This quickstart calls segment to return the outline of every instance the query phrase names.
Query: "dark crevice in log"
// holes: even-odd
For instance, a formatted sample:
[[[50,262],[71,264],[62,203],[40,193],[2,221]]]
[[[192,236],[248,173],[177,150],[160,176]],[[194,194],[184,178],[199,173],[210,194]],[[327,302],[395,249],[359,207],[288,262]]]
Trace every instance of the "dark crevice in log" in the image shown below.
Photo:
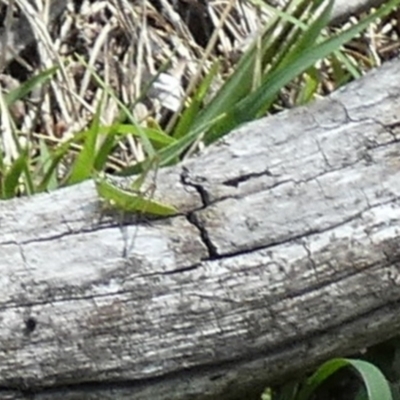
[[[201,183],[196,183],[190,180],[190,171],[185,167],[183,167],[182,170],[180,177],[182,185],[184,186],[188,186],[194,188],[198,193],[201,199],[203,207],[201,208],[205,208],[211,204],[210,197],[209,193],[207,191]]]
[[[187,220],[199,230],[201,238],[206,247],[207,247],[209,255],[208,259],[210,260],[214,260],[220,258],[220,256],[218,253],[217,249],[210,238],[208,234],[207,230],[204,225],[196,215],[195,213],[189,213],[187,217]]]
[[[261,177],[265,175],[272,177],[274,175],[267,169],[261,172],[257,173],[255,173],[247,174],[224,181],[221,183],[224,185],[230,186],[237,187],[242,183],[247,181],[251,179]]]

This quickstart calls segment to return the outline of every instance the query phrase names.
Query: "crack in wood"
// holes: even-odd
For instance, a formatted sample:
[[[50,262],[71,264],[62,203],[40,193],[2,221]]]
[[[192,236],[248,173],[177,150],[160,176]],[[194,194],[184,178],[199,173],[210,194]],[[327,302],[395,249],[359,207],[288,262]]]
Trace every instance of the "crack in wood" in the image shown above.
[[[195,213],[189,213],[187,217],[187,220],[199,230],[202,241],[206,247],[208,251],[210,260],[220,258],[220,254],[219,256],[216,246],[213,243],[207,231],[207,230]]]
[[[188,168],[184,166],[183,165],[182,170],[182,171],[180,175],[180,179],[183,186],[187,186],[191,187],[195,189],[199,195],[203,205],[203,208],[205,208],[211,204],[211,202],[209,194],[202,184],[193,182],[190,177],[190,172]]]
[[[223,185],[235,187],[239,187],[240,183],[245,182],[251,179],[261,177],[265,175],[271,177],[275,176],[269,171],[271,170],[268,169],[264,169],[266,170],[260,172],[254,173],[246,174],[224,181],[221,182]]]

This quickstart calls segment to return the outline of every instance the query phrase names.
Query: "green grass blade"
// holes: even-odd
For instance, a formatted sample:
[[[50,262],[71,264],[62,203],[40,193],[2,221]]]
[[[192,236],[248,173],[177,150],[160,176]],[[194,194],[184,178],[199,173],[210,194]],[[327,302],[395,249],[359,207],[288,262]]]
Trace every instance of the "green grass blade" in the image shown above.
[[[326,0],[314,1],[308,9],[303,2],[299,4],[301,14],[297,8],[294,11],[299,18],[307,18],[307,23],[297,19],[293,23],[293,32],[289,34],[287,39],[282,39],[283,45],[280,46],[280,53],[277,58],[273,60],[267,73],[263,76],[263,83],[277,70],[283,70],[292,64],[293,60],[296,60],[303,51],[313,45],[319,40],[322,31],[328,24],[333,5],[333,1]],[[310,99],[317,89],[318,85],[318,81],[313,80],[311,75],[304,88],[307,92],[303,92],[303,98],[299,97],[299,101],[296,105],[303,103],[308,99]],[[263,110],[259,110],[259,116],[266,112],[274,102],[277,94],[271,95],[269,99],[265,101]]]
[[[236,105],[215,128],[211,130],[207,137],[207,143],[213,142],[231,130],[247,121],[254,120],[260,113],[264,111],[265,106],[280,90],[292,80],[313,65],[319,60],[326,57],[335,51],[366,28],[372,21],[385,15],[393,8],[400,3],[400,0],[391,0],[372,14],[361,21],[357,25],[350,28],[340,34],[310,48],[304,50],[302,54],[288,66],[284,69],[276,70],[265,79],[262,86]]]
[[[389,384],[385,377],[379,369],[372,364],[368,362],[361,360],[347,360],[353,369],[355,369],[357,373],[360,377],[363,382],[367,392],[367,398],[370,400],[392,400],[392,396]]]
[[[51,181],[57,176],[56,171],[62,159],[67,152],[66,151],[64,155],[60,152],[55,152],[54,154],[50,154],[49,160],[46,160],[46,169],[44,170],[44,174],[40,182],[37,187],[37,192],[42,192],[46,190],[50,190],[52,187]],[[57,179],[56,188],[60,186]]]
[[[300,24],[297,18],[300,18],[309,4],[309,0],[301,0],[303,1],[291,2],[288,6],[286,12],[275,10],[274,11],[278,18],[273,18],[270,23],[264,30],[261,37],[261,54],[256,42],[248,50],[241,58],[239,62],[235,67],[235,72],[228,78],[226,82],[207,106],[200,114],[196,121],[195,128],[213,119],[226,112],[238,101],[247,96],[253,88],[254,70],[257,60],[261,55],[262,61],[262,68],[264,68],[276,57],[279,52],[285,53],[287,50],[286,43],[292,29]],[[285,22],[284,26],[281,21]]]
[[[118,142],[118,136],[111,134],[104,134],[102,141],[96,153],[93,166],[93,171],[102,171],[105,167],[109,157]],[[99,132],[103,131],[100,127]]]
[[[47,186],[52,176],[57,176],[56,171],[62,159],[68,155],[72,144],[77,144],[84,141],[87,135],[87,131],[76,133],[73,137],[62,143],[53,151],[49,152],[50,156],[48,160],[44,160],[47,165],[44,174],[43,178],[38,186],[37,191],[41,192],[47,189]],[[57,186],[61,186],[66,182],[62,182],[62,184]]]
[[[300,105],[305,104],[311,101],[317,91],[320,81],[319,77],[319,73],[317,69],[312,66],[307,72],[304,78],[304,84],[301,89],[297,96],[295,104]]]
[[[41,175],[43,177],[37,187],[40,192],[44,190],[49,191],[57,189],[58,185],[57,175],[56,174],[55,169],[50,170],[51,166],[52,155],[46,143],[43,139],[39,139],[39,147],[40,151],[39,152],[38,171],[37,176]]]
[[[166,134],[159,129],[145,127],[141,127],[140,131],[145,134],[148,139],[154,144],[154,148],[164,147],[171,144],[175,142],[175,139]],[[141,137],[137,126],[132,124],[127,124],[117,123],[107,127],[100,127],[100,133],[126,136],[127,135],[132,135],[139,138]]]
[[[322,5],[321,9],[314,10],[318,16],[304,32],[298,37],[294,46],[288,51],[283,59],[276,67],[276,69],[284,69],[291,64],[308,48],[314,45],[320,36],[323,29],[328,25],[330,18],[334,1],[330,0],[327,2],[322,2],[323,7]]]
[[[243,99],[247,98],[253,90],[254,86],[254,73],[257,61],[261,56],[262,62],[261,69],[263,70],[268,66],[273,69],[271,66],[279,62],[285,55],[296,41],[296,35],[294,32],[300,28],[306,30],[306,25],[298,20],[305,14],[310,3],[308,0],[292,2],[287,9],[287,13],[283,12],[275,12],[280,16],[273,23],[266,28],[261,38],[261,51],[255,42],[242,57],[235,69],[235,71],[228,79],[212,100],[198,116],[192,127],[194,130],[199,126],[203,125],[208,121],[213,120],[225,113],[229,113],[236,104]]]
[[[279,18],[276,25],[272,31],[262,36],[263,49],[263,60],[264,72],[267,72],[266,67],[268,67],[268,72],[276,66],[280,64],[287,53],[295,44],[301,32],[307,29],[307,24],[302,21],[312,15],[313,15],[313,10],[316,5],[316,2],[311,2],[308,0],[301,0],[299,1],[292,1],[288,3],[283,12],[276,8],[273,8],[264,2],[260,3],[262,7],[269,9],[275,13]]]
[[[392,400],[390,387],[388,382],[380,370],[372,364],[362,360],[356,360],[339,358],[331,360],[322,365],[307,381],[301,390],[296,400],[309,400],[312,396],[316,389],[334,373],[344,367],[352,367],[360,377],[367,391],[369,400]]]
[[[180,159],[185,150],[187,150],[199,136],[211,126],[224,117],[222,114],[221,116],[212,121],[210,121],[203,126],[200,126],[190,132],[189,133],[165,148],[159,151],[155,158],[159,160],[159,166],[162,167],[172,164],[175,161]],[[129,167],[118,173],[118,176],[128,176],[137,174],[141,173],[145,173],[147,164],[149,159],[148,157],[147,159],[134,165]]]
[[[3,180],[2,195],[2,199],[9,199],[15,197],[17,190],[18,185],[19,185],[22,174],[26,171],[27,164],[29,164],[28,151],[23,151],[19,156],[12,164],[6,172]]]
[[[297,400],[308,400],[319,386],[338,370],[348,365],[347,361],[344,359],[333,359],[323,364],[310,378],[308,378],[305,384],[300,391],[296,399]]]
[[[160,166],[165,166],[170,164],[174,160],[180,158],[185,150],[190,147],[196,139],[211,126],[225,117],[222,115],[206,123],[202,126],[198,126],[190,132],[185,136],[178,140],[174,143],[164,149],[160,150],[158,156],[160,160]]]
[[[134,117],[132,113],[129,109],[118,97],[114,92],[100,77],[93,69],[92,67],[88,65],[82,57],[76,54],[77,59],[84,65],[89,69],[94,79],[101,88],[117,103],[120,108],[121,112],[125,113],[126,116],[129,120],[136,128],[140,138],[141,143],[145,152],[150,158],[156,155],[156,151],[146,134],[142,127],[136,122]]]
[[[206,122],[214,119],[228,110],[238,101],[242,98],[248,95],[252,88],[253,80],[253,71],[255,66],[256,54],[256,47],[248,51],[246,56],[241,59],[235,69],[235,73],[231,75],[215,96],[199,114],[194,122],[192,126],[192,130],[204,125]]]
[[[350,78],[359,79],[362,75],[361,69],[354,63],[348,55],[341,51],[337,51],[330,57],[333,74],[333,82],[335,82],[335,86],[338,87],[342,86],[350,80]]]
[[[23,98],[31,92],[34,88],[38,86],[42,86],[47,81],[55,74],[59,67],[56,66],[44,71],[33,77],[29,79],[13,90],[9,93],[5,95],[5,100],[7,105],[10,105]]]
[[[89,130],[87,131],[82,150],[79,153],[77,158],[72,166],[71,173],[68,179],[67,184],[73,184],[78,183],[91,177],[92,175],[96,157],[96,145],[99,133],[100,121],[101,114],[104,97],[99,103],[91,125]]]
[[[197,90],[194,94],[190,104],[188,108],[184,111],[177,125],[172,134],[174,138],[178,139],[186,135],[190,130],[199,112],[205,97],[212,83],[214,78],[218,72],[220,67],[220,62],[215,62],[208,73],[199,86]]]

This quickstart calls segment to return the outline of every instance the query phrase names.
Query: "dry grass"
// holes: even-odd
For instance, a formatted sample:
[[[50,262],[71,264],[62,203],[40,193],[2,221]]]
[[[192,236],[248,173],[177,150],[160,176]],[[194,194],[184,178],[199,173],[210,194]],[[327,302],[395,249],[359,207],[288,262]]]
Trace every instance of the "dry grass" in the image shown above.
[[[38,0],[36,9],[28,0],[4,1],[1,15],[6,34],[2,38],[2,49],[8,42],[8,51],[1,54],[1,68],[0,83],[5,92],[39,71],[58,65],[59,70],[48,84],[37,89],[26,100],[17,102],[8,112],[4,102],[0,102],[2,136],[4,159],[11,161],[18,156],[18,148],[14,139],[17,131],[20,144],[28,141],[34,145],[41,137],[51,148],[87,127],[100,103],[104,90],[93,77],[93,69],[124,104],[128,105],[139,123],[145,126],[155,123],[167,129],[172,127],[183,104],[216,59],[223,60],[223,67],[216,82],[222,82],[233,68],[240,55],[270,16],[268,10],[252,1],[236,0],[203,1],[197,0],[158,0],[136,1],[121,0],[99,1],[62,1],[54,14],[61,12],[55,19],[47,2]],[[395,14],[373,26],[362,36],[347,46],[347,52],[364,72],[398,53],[399,13]],[[144,158],[143,150],[136,140],[128,136],[119,146],[114,158],[114,166],[118,168]],[[12,18],[20,18],[25,15],[24,36],[32,35],[25,25],[30,24],[34,36],[33,43],[20,51],[24,46],[15,42]],[[102,104],[101,124],[110,124],[119,116],[120,108],[114,97],[107,94]],[[332,66],[322,62],[319,69],[321,81],[318,93],[324,95],[336,88],[337,82],[332,81]],[[284,91],[276,105],[276,109],[293,106],[299,85],[294,83]]]

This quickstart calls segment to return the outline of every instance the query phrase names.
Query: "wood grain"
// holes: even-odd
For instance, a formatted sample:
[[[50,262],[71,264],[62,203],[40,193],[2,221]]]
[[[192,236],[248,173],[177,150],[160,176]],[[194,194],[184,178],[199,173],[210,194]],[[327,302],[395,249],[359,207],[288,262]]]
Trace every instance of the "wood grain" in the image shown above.
[[[100,216],[100,205],[91,181],[52,193],[0,203],[0,288],[0,398],[21,399],[33,392],[36,399],[144,399],[222,399],[257,398],[263,387],[309,368],[332,356],[344,355],[397,334],[400,323],[399,256],[400,191],[399,154],[399,63],[398,59],[321,101],[243,126],[196,158],[159,173],[157,196],[182,210],[181,216],[139,223],[127,220],[123,226],[118,216]]]

